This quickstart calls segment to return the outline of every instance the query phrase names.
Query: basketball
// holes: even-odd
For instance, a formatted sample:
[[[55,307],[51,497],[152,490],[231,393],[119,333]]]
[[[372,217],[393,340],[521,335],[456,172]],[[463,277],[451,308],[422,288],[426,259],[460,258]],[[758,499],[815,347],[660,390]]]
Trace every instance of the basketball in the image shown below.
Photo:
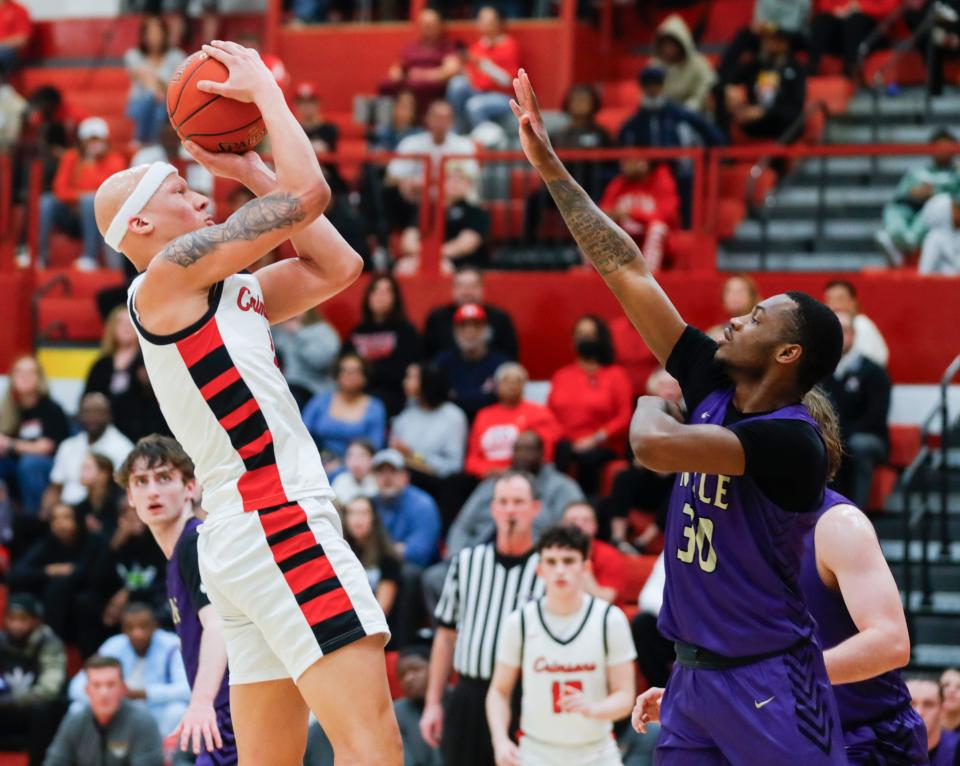
[[[241,153],[254,148],[266,135],[266,127],[256,104],[241,102],[199,90],[195,84],[205,80],[224,82],[228,77],[228,68],[202,51],[198,51],[187,58],[175,72],[168,85],[166,100],[168,117],[181,140],[192,140],[207,151]]]

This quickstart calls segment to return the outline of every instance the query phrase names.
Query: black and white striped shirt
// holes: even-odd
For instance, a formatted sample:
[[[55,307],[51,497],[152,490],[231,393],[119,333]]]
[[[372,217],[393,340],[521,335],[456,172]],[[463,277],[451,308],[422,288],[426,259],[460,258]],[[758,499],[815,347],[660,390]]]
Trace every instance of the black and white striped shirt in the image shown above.
[[[448,571],[442,594],[435,611],[435,616],[440,626],[458,630],[453,666],[459,675],[488,681],[492,676],[500,627],[508,614],[544,593],[544,582],[535,574],[540,555],[532,551],[524,556],[512,557],[497,553],[493,542],[463,549],[452,562]]]

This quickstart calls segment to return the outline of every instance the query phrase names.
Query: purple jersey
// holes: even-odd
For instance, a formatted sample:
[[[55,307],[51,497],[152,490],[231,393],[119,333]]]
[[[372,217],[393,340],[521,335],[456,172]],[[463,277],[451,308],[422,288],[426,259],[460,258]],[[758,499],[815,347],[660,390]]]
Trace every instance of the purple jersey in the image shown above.
[[[937,746],[930,753],[930,760],[931,766],[955,766],[958,758],[958,749],[960,749],[960,734],[944,728],[941,733],[940,739]]]
[[[167,570],[167,591],[175,629],[181,641],[181,651],[188,680],[192,689],[194,684],[199,664],[200,643],[203,630],[199,617],[199,611],[210,603],[202,584],[199,572],[197,556],[197,545],[198,529],[202,522],[192,517],[187,523],[173,551]],[[225,672],[214,706],[218,709],[229,704],[229,673]]]
[[[891,671],[865,681],[835,686],[834,691],[844,729],[884,718],[910,706],[911,697],[898,671]],[[823,582],[817,570],[813,531],[807,538],[801,574],[801,586],[809,608],[817,624],[817,633],[824,650],[834,647],[859,632],[847,609],[840,592],[828,588]],[[849,499],[829,489],[825,491],[824,503],[816,514],[817,520],[832,507],[843,504],[854,505]]]
[[[725,657],[736,658],[784,650],[814,635],[815,626],[798,584],[804,537],[815,524],[817,514],[788,511],[773,503],[750,476],[717,476],[687,472],[677,475],[671,497],[665,534],[666,585],[657,627],[669,639],[699,646]],[[733,387],[709,392],[695,408],[689,422],[699,424],[723,425],[734,395]],[[807,422],[819,433],[818,427],[803,405],[795,404],[762,414],[742,416],[737,425],[762,420],[789,420]],[[784,473],[789,474],[791,466],[784,466]]]

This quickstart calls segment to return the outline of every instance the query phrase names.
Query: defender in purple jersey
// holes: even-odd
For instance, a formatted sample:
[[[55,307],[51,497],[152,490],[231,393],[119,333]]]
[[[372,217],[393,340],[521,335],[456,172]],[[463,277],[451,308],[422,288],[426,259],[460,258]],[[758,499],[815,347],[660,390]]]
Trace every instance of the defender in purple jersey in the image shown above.
[[[685,323],[656,280],[632,238],[606,217],[566,170],[552,149],[529,78],[522,69],[514,83],[517,99],[511,106],[518,120],[522,149],[540,174],[584,255],[592,262],[653,354],[681,384],[691,424],[674,421],[661,398],[641,398],[631,426],[631,444],[640,463],[654,470],[677,473],[665,534],[666,589],[658,626],[675,643],[679,660],[665,692],[658,760],[659,764],[775,764],[779,766],[845,763],[839,721],[811,618],[798,583],[804,536],[813,526],[826,481],[826,450],[817,426],[801,403],[804,394],[834,370],[841,354],[843,331],[830,309],[804,293],[792,292],[765,299],[747,315],[730,319],[720,345]]]
[[[117,473],[117,481],[127,492],[129,500],[140,518],[148,527],[167,558],[167,589],[174,625],[181,642],[181,652],[192,692],[190,704],[176,732],[181,749],[194,751],[197,766],[226,766],[239,763],[230,710],[226,648],[220,619],[206,595],[199,573],[197,548],[198,530],[202,522],[193,513],[193,497],[196,488],[192,462],[176,441],[167,437],[152,435],[139,440]]]

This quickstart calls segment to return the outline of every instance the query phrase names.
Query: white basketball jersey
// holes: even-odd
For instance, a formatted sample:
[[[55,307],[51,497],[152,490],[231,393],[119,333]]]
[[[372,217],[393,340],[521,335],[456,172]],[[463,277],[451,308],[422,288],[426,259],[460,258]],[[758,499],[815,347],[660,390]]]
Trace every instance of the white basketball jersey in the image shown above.
[[[142,328],[135,306],[135,295],[144,275],[135,279],[128,290],[128,308],[139,338],[145,365],[162,412],[171,431],[195,463],[197,479],[203,489],[203,505],[209,514],[220,516],[272,507],[307,497],[333,497],[316,445],[302,422],[299,409],[278,366],[259,282],[252,274],[236,274],[211,287],[208,311],[196,323],[174,334],[159,337]]]
[[[559,701],[566,687],[577,688],[592,702],[608,697],[606,618],[612,606],[603,600],[590,597],[580,625],[568,639],[561,640],[552,634],[543,619],[544,597],[526,604],[521,611],[521,638],[522,698],[520,728],[524,734],[542,742],[558,745],[579,746],[597,742],[611,736],[612,722],[591,720],[577,713],[560,712]]]

